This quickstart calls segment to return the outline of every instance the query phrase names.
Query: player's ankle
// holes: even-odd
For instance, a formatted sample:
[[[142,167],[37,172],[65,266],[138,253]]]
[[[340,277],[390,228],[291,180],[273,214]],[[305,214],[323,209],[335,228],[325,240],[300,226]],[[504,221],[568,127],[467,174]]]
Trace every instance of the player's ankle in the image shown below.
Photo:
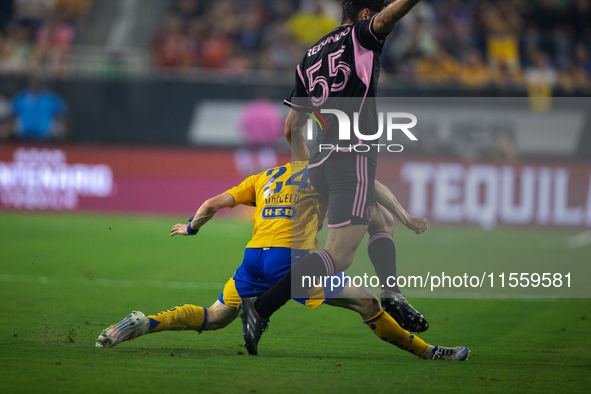
[[[382,289],[380,293],[380,298],[384,299],[385,298],[391,298],[398,299],[405,298],[403,294],[401,293],[399,289],[389,288],[385,289]]]
[[[428,349],[422,357],[424,359],[429,360],[433,358],[434,351],[436,348],[435,346],[429,345]]]

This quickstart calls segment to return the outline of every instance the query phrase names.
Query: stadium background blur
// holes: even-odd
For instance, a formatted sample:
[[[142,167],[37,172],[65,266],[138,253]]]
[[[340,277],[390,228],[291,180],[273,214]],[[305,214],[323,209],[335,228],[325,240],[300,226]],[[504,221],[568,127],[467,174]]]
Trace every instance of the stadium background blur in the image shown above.
[[[329,323],[318,324],[318,316],[287,306],[276,331],[266,334],[270,352],[284,355],[246,363],[225,357],[236,356],[238,326],[191,342],[165,335],[96,355],[96,363],[87,356],[100,331],[133,309],[163,310],[177,303],[211,301],[237,264],[250,233],[247,210],[215,223],[199,235],[201,242],[167,242],[168,226],[191,216],[202,201],[239,183],[246,175],[290,160],[289,146],[283,141],[282,124],[287,109],[281,104],[294,79],[293,68],[308,46],[340,23],[340,1],[243,0],[1,0],[0,5],[0,169],[1,291],[5,313],[0,329],[0,359],[7,361],[0,377],[8,392],[47,386],[50,391],[120,389],[130,373],[148,389],[190,389],[197,377],[220,392],[266,388],[272,392],[302,391],[309,378],[318,390],[391,390],[391,365],[403,373],[395,376],[408,389],[421,380],[423,391],[460,389],[454,378],[486,390],[588,391],[589,343],[588,300],[445,300],[418,298],[438,295],[408,291],[417,309],[427,309],[432,327],[426,339],[474,346],[473,363],[464,370],[412,364],[371,338],[357,342],[366,333],[334,311],[325,312]],[[591,245],[591,0],[487,1],[423,0],[386,40],[379,95],[398,99],[419,117],[416,143],[404,142],[405,152],[381,158],[377,178],[391,188],[412,215],[429,217],[430,232],[417,238],[396,226],[400,272],[438,270],[485,272],[577,269],[587,262]],[[6,137],[15,120],[11,113],[12,99],[27,86],[30,76],[41,77],[67,105],[67,133],[57,132],[45,142]],[[589,298],[586,274],[572,275],[577,296]],[[344,347],[335,350],[331,323],[344,327]],[[342,359],[351,367],[336,381],[322,371],[340,372]],[[168,365],[170,352],[191,359],[188,367],[180,356]],[[32,319],[26,329],[22,325],[23,310]],[[457,297],[462,288],[439,295]],[[112,364],[124,371],[113,377]],[[172,385],[165,374],[179,378]],[[145,370],[130,370],[138,362]],[[368,361],[367,346],[375,356]]]
[[[206,70],[225,77],[250,78],[253,73],[271,78],[281,78],[276,72],[291,71],[305,49],[340,22],[340,2],[335,0],[309,1],[302,0],[258,1],[234,0],[215,1],[203,0],[157,0],[143,8],[140,1],[60,0],[5,0],[3,5],[0,27],[2,34],[0,69],[4,73],[17,75],[42,66],[56,76],[78,76],[83,72],[99,77],[118,72],[132,76],[175,77],[197,77]],[[558,95],[589,94],[591,69],[591,27],[591,6],[587,0],[500,1],[435,0],[420,3],[387,40],[382,61],[384,68],[382,84],[402,84],[414,87],[450,87],[470,92],[522,93],[544,83]]]
[[[25,88],[31,75],[47,80],[49,89],[63,99],[69,109],[64,121],[55,117],[53,133],[48,140],[68,143],[64,158],[91,145],[114,156],[115,146],[151,149],[150,154],[165,155],[160,147],[196,149],[193,160],[217,157],[217,186],[230,185],[245,176],[288,160],[289,148],[282,136],[282,123],[287,110],[281,103],[294,78],[293,67],[309,45],[339,23],[339,1],[151,0],[148,7],[138,0],[5,0],[0,11],[0,118],[5,150],[3,163],[18,163],[12,131],[21,120],[11,115],[12,99]],[[492,1],[423,1],[408,15],[385,41],[379,96],[408,99],[423,118],[418,128],[419,142],[406,145],[396,164],[402,168],[409,157],[432,160],[495,161],[497,168],[508,162],[518,172],[532,160],[588,161],[591,157],[591,128],[588,116],[588,96],[591,90],[591,0]],[[170,170],[166,179],[167,160],[160,159],[161,171],[131,170],[122,152],[110,165],[120,197],[127,190],[118,177],[158,177],[161,186],[170,177],[213,173],[202,170]],[[16,197],[5,190],[18,188],[17,176],[3,176],[3,207],[20,207],[16,200],[36,199],[29,190]],[[580,204],[584,211],[586,175],[577,170],[570,183],[581,183],[565,207]],[[456,119],[449,121],[428,105],[443,107]],[[147,211],[173,212],[174,207],[146,207]],[[399,189],[402,202],[409,203],[405,189]],[[587,220],[566,220],[566,224],[586,224]],[[101,210],[99,203],[79,207]],[[125,210],[126,205],[109,206],[105,209]],[[87,153],[86,162],[101,163],[101,157],[91,160]],[[102,192],[114,197],[114,187]],[[389,186],[401,187],[400,182],[393,181]],[[176,211],[188,209],[182,202]],[[502,100],[510,96],[519,101]],[[543,218],[536,223],[548,224]]]

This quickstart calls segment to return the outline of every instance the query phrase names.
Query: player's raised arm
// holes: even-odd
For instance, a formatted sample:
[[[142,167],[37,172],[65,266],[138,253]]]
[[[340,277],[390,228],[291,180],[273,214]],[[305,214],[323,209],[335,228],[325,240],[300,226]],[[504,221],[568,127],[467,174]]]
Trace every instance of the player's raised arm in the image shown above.
[[[223,193],[206,201],[199,209],[196,213],[190,225],[193,231],[197,231],[210,220],[211,220],[220,209],[232,207],[235,205],[235,200],[233,196],[227,193]],[[195,235],[188,232],[188,225],[180,224],[180,223],[173,226],[171,230],[170,236],[179,235]]]
[[[404,209],[390,190],[382,184],[376,180],[375,182],[376,196],[376,202],[381,205],[393,214],[408,228],[416,232],[415,233],[420,235],[428,229],[428,221],[424,218],[417,218],[413,217]]]
[[[395,0],[376,16],[373,21],[373,30],[379,35],[388,34],[393,30],[396,25],[414,6],[420,2],[420,0]]]
[[[309,117],[304,113],[291,109],[286,120],[284,132],[285,136],[298,160],[306,161],[310,159],[310,154],[304,137],[303,128],[306,124]]]

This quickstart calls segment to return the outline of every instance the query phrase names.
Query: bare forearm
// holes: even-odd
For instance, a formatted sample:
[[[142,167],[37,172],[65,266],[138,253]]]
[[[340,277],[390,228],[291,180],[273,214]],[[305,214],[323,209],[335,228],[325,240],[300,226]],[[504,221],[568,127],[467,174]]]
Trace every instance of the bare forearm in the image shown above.
[[[197,211],[191,224],[191,228],[195,230],[199,229],[214,217],[217,212],[221,209],[225,208],[230,207],[234,204],[234,199],[231,195],[224,193],[206,201]]]
[[[301,131],[291,138],[290,144],[291,148],[298,160],[306,161],[310,159],[310,153],[308,148],[304,137]]]
[[[218,210],[207,206],[203,204],[196,213],[191,223],[191,228],[195,230],[199,229],[212,219],[214,217]]]
[[[387,34],[391,32],[399,21],[417,4],[421,1],[419,0],[396,0],[378,14],[374,20],[373,25],[374,31],[379,34]]]
[[[303,128],[307,122],[308,116],[293,110],[291,110],[287,118],[285,125],[285,136],[298,160],[309,160],[310,154],[304,137]]]
[[[411,222],[412,217],[402,206],[398,201],[392,192],[386,187],[382,184],[376,180],[375,183],[376,197],[376,201],[385,208],[392,213],[395,217],[399,219],[401,223],[408,227]]]
[[[198,230],[210,220],[211,220],[220,209],[234,206],[235,202],[234,198],[231,194],[224,193],[208,200],[199,208],[190,224],[192,230]],[[172,227],[170,234],[170,236],[181,235],[186,236],[190,235],[188,231],[188,225],[179,223]]]

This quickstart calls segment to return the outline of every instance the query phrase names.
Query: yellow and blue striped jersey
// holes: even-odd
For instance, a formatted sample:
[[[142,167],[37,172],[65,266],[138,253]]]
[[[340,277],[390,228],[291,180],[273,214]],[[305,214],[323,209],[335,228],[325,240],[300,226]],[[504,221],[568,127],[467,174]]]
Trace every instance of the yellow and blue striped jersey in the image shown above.
[[[248,178],[238,186],[231,189],[226,192],[234,197],[235,202],[234,207],[240,204],[257,207],[253,219],[255,227],[252,238],[246,248],[258,248],[283,247],[304,250],[308,250],[319,247],[316,235],[322,224],[325,216],[327,205],[323,198],[316,193],[308,179],[307,161],[303,162],[293,162],[261,173]]]

